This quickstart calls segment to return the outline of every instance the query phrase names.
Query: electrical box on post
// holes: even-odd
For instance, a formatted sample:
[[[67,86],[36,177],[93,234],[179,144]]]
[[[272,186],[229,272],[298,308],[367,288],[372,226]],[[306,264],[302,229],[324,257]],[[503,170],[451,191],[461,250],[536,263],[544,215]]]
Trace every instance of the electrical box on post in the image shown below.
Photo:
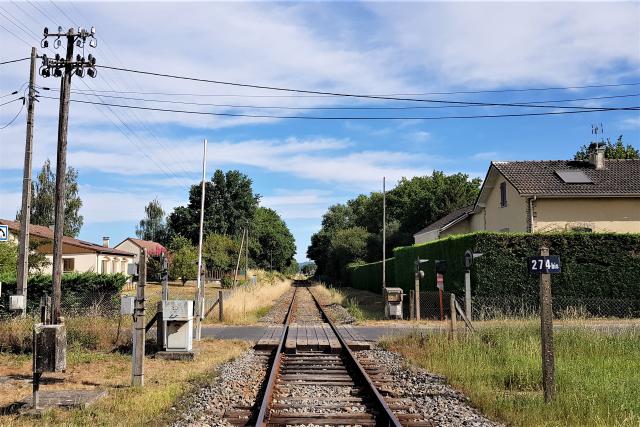
[[[166,351],[182,351],[184,352],[192,350],[193,330],[193,301],[189,300],[167,300],[162,302],[162,320],[164,324],[164,343]]]
[[[24,296],[25,295],[11,295],[9,299],[9,309],[12,310],[25,310],[26,306],[26,300]]]
[[[120,314],[123,315],[132,315],[134,314],[135,302],[135,297],[131,296],[121,296],[121,305]]]
[[[64,324],[45,324],[39,323],[34,325],[33,338],[33,362],[34,372],[38,373],[49,372],[63,372],[66,368],[66,328]]]
[[[393,287],[385,287],[385,313],[387,318],[391,318],[402,319],[403,288]]]

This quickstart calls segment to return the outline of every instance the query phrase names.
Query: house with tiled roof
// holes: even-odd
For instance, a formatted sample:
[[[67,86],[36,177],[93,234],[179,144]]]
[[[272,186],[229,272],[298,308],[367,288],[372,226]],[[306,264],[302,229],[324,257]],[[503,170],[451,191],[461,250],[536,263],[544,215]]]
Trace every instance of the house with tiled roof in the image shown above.
[[[590,231],[597,232],[640,233],[640,160],[612,160],[604,158],[604,148],[594,151],[588,161],[495,161],[491,163],[476,201],[472,207],[455,211],[431,224],[414,235],[416,243],[434,240],[446,235],[477,231],[522,232]]]
[[[108,274],[117,273],[127,274],[128,264],[133,263],[134,253],[109,247],[109,239],[104,237],[102,245],[65,236],[63,236],[63,253],[62,258],[63,272],[92,272]],[[45,255],[49,261],[49,265],[43,269],[42,273],[52,274],[53,244],[54,232],[51,227],[29,224],[29,238],[31,242],[37,242],[37,252]],[[20,231],[20,222],[0,218],[0,223],[8,226],[10,241],[17,243]]]
[[[167,254],[167,248],[157,242],[129,237],[124,240],[114,247],[117,249],[123,250],[134,254],[134,262],[138,264],[140,255],[143,249],[147,249],[147,256],[159,256],[164,253]]]

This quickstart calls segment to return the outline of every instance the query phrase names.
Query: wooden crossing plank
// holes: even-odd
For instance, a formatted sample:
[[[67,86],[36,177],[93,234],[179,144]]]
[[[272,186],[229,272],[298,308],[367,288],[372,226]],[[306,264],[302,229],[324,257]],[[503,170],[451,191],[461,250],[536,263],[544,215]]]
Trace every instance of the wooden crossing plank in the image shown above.
[[[341,346],[335,334],[331,328],[328,324],[323,324],[323,328],[327,336],[329,343],[330,352],[335,354],[336,353],[340,353],[341,351]]]
[[[257,350],[268,350],[276,348],[278,346],[284,327],[280,325],[270,325],[256,344],[254,348]]]
[[[322,350],[326,350],[330,348],[329,345],[329,340],[327,335],[326,332],[322,326],[323,325],[317,325],[315,326],[317,337],[318,335],[318,341],[319,349]]]
[[[285,353],[295,353],[296,349],[297,339],[297,334],[298,324],[290,324],[288,331],[287,337],[285,343]]]

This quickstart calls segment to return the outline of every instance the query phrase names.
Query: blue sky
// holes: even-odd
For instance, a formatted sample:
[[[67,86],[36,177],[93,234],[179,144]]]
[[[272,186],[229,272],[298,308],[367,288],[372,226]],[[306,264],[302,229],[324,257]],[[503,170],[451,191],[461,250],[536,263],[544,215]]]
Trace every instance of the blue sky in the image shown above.
[[[96,26],[99,46],[93,51],[100,64],[220,80],[314,90],[367,94],[401,94],[640,83],[640,2],[579,3],[388,2],[218,3],[152,2],[0,3],[0,62],[28,56],[30,45],[38,46],[43,27]],[[591,124],[604,123],[605,136],[614,139],[622,133],[626,142],[640,148],[640,112],[632,111],[533,117],[466,120],[344,120],[328,121],[231,118],[129,110],[71,103],[68,163],[78,169],[85,224],[79,238],[96,242],[108,234],[114,243],[132,235],[146,203],[157,196],[166,211],[186,202],[188,186],[200,179],[202,138],[208,138],[208,176],[216,168],[240,170],[251,177],[264,205],[276,209],[292,229],[298,248],[297,259],[303,261],[311,234],[319,229],[322,213],[332,204],[381,188],[382,176],[387,176],[391,188],[399,178],[432,173],[434,169],[483,177],[490,160],[567,159],[591,138]],[[513,108],[428,108],[416,110],[320,111],[299,110],[306,107],[409,106],[417,103],[349,99],[315,96],[291,96],[287,93],[189,82],[100,69],[96,79],[73,79],[73,99],[204,111],[260,114],[425,117],[515,112]],[[0,131],[0,218],[13,218],[20,199],[26,116],[24,110],[12,126]],[[640,84],[618,87],[518,92],[412,96],[419,98],[482,102],[528,102],[640,94]],[[46,158],[55,159],[57,100],[41,99],[36,108],[34,174]],[[27,61],[0,67],[0,97],[17,89],[28,79]],[[140,92],[123,94],[103,92],[99,94],[172,101],[255,106],[259,109],[166,104],[91,96],[82,90]],[[640,99],[632,97],[557,103],[553,105],[610,106],[637,106]],[[19,109],[19,102],[0,107],[0,127],[9,121]],[[38,77],[37,85],[58,88],[59,79]],[[57,91],[42,91],[41,95],[57,97]],[[288,107],[294,110],[269,109],[264,107]]]

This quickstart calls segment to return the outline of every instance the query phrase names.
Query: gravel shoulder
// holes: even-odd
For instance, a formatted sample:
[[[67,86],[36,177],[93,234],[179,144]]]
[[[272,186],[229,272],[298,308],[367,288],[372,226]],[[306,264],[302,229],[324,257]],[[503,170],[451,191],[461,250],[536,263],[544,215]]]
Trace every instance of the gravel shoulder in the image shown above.
[[[437,426],[455,426],[496,427],[505,425],[488,419],[472,406],[465,395],[449,386],[444,377],[432,374],[416,367],[411,366],[406,359],[399,354],[377,348],[355,353],[360,362],[375,361],[378,368],[394,380],[385,386],[385,392],[409,407],[408,413],[421,414],[425,420],[430,420]]]

